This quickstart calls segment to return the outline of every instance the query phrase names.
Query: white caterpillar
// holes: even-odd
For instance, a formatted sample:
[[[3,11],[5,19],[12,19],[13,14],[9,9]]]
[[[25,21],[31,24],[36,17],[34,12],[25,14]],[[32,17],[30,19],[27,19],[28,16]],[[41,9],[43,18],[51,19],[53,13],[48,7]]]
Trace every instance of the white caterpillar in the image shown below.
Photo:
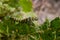
[[[42,24],[44,23],[46,18],[51,21],[51,20],[55,19],[55,18],[60,16],[60,0],[32,0],[33,8],[38,17],[38,21],[41,25]]]

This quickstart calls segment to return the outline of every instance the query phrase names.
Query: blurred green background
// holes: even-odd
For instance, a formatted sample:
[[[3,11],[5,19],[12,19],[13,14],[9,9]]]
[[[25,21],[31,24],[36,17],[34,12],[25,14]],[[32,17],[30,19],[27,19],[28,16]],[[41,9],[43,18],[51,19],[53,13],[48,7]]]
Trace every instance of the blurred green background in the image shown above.
[[[32,5],[31,0],[0,0],[0,40],[60,40],[60,18],[58,17],[53,20],[50,22],[49,21],[47,18],[46,21],[45,20],[44,24],[40,25],[37,20],[38,20],[36,14],[32,11],[33,9],[32,10]]]

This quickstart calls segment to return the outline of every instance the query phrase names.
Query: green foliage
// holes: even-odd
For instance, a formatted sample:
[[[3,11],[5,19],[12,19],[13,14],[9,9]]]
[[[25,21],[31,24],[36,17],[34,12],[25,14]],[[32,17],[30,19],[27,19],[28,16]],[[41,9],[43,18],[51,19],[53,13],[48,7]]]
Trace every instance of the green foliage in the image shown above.
[[[30,40],[59,40],[60,38],[60,18],[58,17],[50,22],[49,21],[47,18],[45,23],[41,25],[36,25],[39,23],[36,22],[36,18],[37,19],[35,14],[31,11],[32,7],[32,4],[30,0],[0,0],[0,38],[3,40],[16,40],[14,39],[19,40],[27,40],[25,39]],[[34,21],[35,21],[35,22],[34,23]]]
[[[51,21],[51,26],[53,29],[54,30],[58,30],[56,29],[60,28],[60,18],[58,16],[57,18]]]
[[[31,11],[32,7],[31,1],[23,0],[0,0],[0,17],[4,16],[8,14],[12,14],[15,13],[19,11],[20,13],[20,11],[29,12]],[[28,6],[29,6],[29,7],[28,8]]]
[[[48,20],[43,24],[40,26],[40,29],[42,33],[40,34],[43,40],[59,40],[60,38],[59,34],[60,36],[60,18],[58,17],[56,18],[50,22]]]
[[[30,11],[32,7],[32,2],[31,4],[30,0],[20,0],[20,4],[22,8],[23,6],[24,11],[28,11],[26,10]]]

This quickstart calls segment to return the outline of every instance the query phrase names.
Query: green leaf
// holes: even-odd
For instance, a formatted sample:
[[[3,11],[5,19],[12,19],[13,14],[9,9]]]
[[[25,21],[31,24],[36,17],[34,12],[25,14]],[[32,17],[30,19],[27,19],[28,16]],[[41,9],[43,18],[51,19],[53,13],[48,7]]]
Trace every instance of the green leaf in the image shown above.
[[[56,29],[60,28],[60,18],[59,17],[55,18],[55,19],[51,21],[51,26],[50,27],[55,30],[58,30]]]
[[[20,4],[23,10],[23,11],[27,12],[31,11],[32,5],[31,1],[27,0],[20,0]]]

